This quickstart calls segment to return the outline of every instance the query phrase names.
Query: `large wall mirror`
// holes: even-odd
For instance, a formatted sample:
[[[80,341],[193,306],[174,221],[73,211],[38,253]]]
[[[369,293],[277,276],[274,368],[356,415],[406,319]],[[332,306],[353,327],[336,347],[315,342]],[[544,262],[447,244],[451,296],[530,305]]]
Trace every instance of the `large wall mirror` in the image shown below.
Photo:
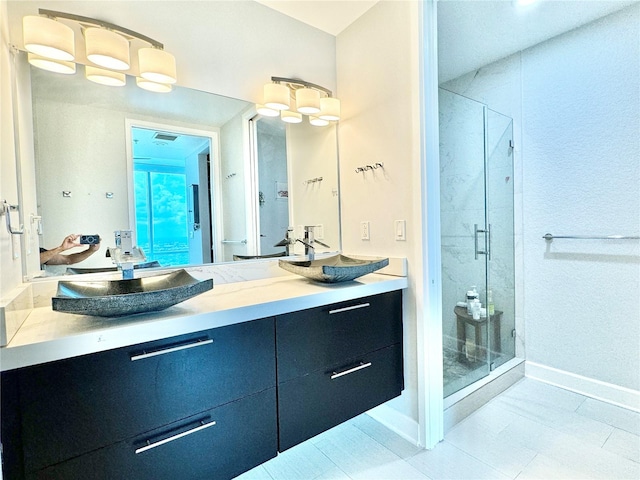
[[[284,253],[285,247],[276,247],[290,226],[298,236],[304,225],[318,225],[319,238],[334,251],[340,250],[339,193],[336,126],[314,127],[307,123],[285,124],[278,119],[255,116],[253,103],[180,87],[167,94],[153,93],[139,89],[131,77],[125,87],[107,87],[87,81],[80,65],[77,74],[70,76],[51,73],[31,67],[31,78],[38,212],[42,219],[41,247],[56,247],[68,233],[99,234],[102,238],[102,250],[75,267],[97,268],[112,267],[110,259],[105,257],[106,248],[114,245],[114,231],[131,229],[150,260],[166,266],[220,262]],[[55,266],[47,274],[61,274],[65,271]],[[304,246],[299,243],[294,253]]]

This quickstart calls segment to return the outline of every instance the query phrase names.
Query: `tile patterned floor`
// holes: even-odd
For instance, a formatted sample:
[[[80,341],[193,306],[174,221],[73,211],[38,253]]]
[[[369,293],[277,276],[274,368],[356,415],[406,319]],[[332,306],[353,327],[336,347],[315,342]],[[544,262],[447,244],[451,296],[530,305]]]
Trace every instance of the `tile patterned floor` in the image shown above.
[[[529,379],[524,379],[497,397],[452,429],[443,441],[430,451],[419,449],[367,416],[362,415],[287,451],[241,476],[236,480],[318,480],[493,479],[529,480],[534,479],[602,479],[607,480],[640,479],[640,414]]]

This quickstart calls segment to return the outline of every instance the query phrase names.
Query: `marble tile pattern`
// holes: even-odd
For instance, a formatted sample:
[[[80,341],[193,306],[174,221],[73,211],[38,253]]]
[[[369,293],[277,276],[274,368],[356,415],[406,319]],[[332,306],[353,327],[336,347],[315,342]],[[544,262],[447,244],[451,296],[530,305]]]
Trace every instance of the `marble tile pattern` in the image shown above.
[[[510,145],[513,135],[511,118],[489,109],[484,104],[440,88],[439,94],[440,124],[441,222],[442,250],[443,328],[445,348],[455,348],[456,324],[453,309],[458,301],[462,301],[467,290],[473,285],[477,286],[482,303],[485,303],[485,282],[484,257],[475,258],[474,225],[483,228],[485,217],[485,202],[491,229],[491,260],[489,264],[489,276],[495,306],[502,314],[500,351],[504,354],[496,366],[514,356],[514,343],[511,333],[515,323],[514,238],[514,189],[513,150]],[[487,155],[487,173],[485,182],[484,162],[485,140]],[[479,249],[483,249],[483,241],[480,235]]]
[[[525,378],[488,403],[452,429],[433,450],[424,450],[403,439],[365,414],[290,449],[271,460],[240,476],[236,480],[273,480],[426,479],[493,480],[564,479],[640,479],[640,413],[624,409],[553,386]]]

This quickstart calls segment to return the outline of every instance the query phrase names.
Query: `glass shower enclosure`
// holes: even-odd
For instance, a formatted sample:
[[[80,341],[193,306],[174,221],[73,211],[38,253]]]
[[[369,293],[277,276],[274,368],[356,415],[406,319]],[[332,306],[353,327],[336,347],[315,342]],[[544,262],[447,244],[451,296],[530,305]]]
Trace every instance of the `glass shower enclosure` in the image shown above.
[[[513,147],[513,119],[489,109],[487,105],[440,88],[439,92],[440,118],[440,163],[442,271],[443,353],[444,397],[448,396],[486,376],[494,369],[515,357],[514,212]],[[467,292],[477,292],[481,307],[475,312],[466,308]]]

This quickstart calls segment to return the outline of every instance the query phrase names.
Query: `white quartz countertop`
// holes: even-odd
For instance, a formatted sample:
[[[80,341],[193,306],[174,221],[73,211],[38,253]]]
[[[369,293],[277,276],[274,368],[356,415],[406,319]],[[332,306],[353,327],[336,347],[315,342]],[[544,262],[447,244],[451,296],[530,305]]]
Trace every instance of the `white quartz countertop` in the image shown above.
[[[0,369],[4,371],[161,339],[329,304],[407,288],[407,277],[397,277],[374,273],[359,278],[354,281],[334,284],[321,284],[293,275],[274,278],[217,285],[211,290],[160,312],[113,318],[107,318],[69,314],[53,311],[51,307],[34,308],[16,334],[6,347],[0,348]]]

